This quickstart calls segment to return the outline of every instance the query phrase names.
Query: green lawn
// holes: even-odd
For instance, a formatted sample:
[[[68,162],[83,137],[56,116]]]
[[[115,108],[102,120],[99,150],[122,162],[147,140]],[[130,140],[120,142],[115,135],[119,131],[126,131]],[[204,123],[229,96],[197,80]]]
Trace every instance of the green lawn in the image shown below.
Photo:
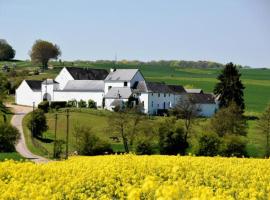
[[[16,161],[24,160],[24,159],[21,155],[16,152],[11,152],[13,153],[0,153],[0,161],[9,160],[18,160]]]

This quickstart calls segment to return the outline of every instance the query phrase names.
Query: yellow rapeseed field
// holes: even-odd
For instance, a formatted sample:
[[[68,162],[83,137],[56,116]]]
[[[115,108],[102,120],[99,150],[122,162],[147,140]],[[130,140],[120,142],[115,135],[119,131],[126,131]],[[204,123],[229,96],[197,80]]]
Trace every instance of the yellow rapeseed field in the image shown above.
[[[82,157],[72,157],[66,161],[50,162],[46,164],[36,164],[29,162],[25,162],[5,161],[0,163],[0,199],[42,199],[46,200],[61,199],[154,199],[162,200],[177,199],[264,199],[270,199],[270,160],[266,159],[221,158],[219,157],[213,158],[185,156],[147,156],[125,155],[114,155],[110,156]]]

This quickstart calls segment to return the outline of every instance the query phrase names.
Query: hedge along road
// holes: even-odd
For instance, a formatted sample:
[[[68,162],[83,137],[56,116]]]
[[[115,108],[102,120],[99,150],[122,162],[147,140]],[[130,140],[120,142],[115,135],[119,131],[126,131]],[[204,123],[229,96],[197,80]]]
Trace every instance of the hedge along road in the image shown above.
[[[45,158],[34,154],[28,149],[26,144],[24,135],[23,130],[22,121],[26,114],[32,111],[32,109],[33,108],[24,106],[12,105],[8,104],[7,107],[11,108],[14,114],[11,120],[11,124],[19,130],[20,134],[20,138],[17,144],[16,145],[16,151],[21,155],[27,159],[31,160],[36,163],[44,163],[49,161],[49,160]]]

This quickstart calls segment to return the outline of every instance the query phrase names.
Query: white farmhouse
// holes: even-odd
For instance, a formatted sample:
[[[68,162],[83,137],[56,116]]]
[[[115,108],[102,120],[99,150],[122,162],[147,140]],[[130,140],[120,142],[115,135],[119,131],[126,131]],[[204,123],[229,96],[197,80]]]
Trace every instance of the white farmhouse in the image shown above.
[[[111,110],[116,106],[121,106],[131,99],[136,100],[132,103],[140,103],[143,108],[143,112],[150,115],[161,114],[165,112],[176,105],[182,97],[188,94],[186,90],[181,85],[167,85],[163,83],[155,82],[146,82],[141,72],[137,69],[111,69],[109,73],[103,69],[95,69],[71,67],[65,67],[60,72],[55,79],[49,79],[42,81],[24,80],[16,91],[16,103],[20,105],[32,106],[32,105],[36,106],[44,100],[53,101],[67,101],[74,100],[78,101],[83,100],[87,102],[91,99],[96,102],[96,105],[100,108]],[[210,116],[214,114],[218,107],[212,94],[204,94],[203,91],[197,92],[199,91],[189,91],[195,100],[197,105],[201,108],[201,116]]]

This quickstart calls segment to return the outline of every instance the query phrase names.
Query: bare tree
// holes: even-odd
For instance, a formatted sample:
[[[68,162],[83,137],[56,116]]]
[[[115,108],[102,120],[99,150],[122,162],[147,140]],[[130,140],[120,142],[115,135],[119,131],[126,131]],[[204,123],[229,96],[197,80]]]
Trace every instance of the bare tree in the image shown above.
[[[177,119],[183,119],[184,121],[185,132],[184,139],[186,143],[190,133],[191,129],[196,117],[198,117],[199,114],[201,109],[200,108],[195,102],[192,97],[192,95],[186,95],[178,101],[174,108],[171,110],[171,114],[175,116],[176,116]]]

